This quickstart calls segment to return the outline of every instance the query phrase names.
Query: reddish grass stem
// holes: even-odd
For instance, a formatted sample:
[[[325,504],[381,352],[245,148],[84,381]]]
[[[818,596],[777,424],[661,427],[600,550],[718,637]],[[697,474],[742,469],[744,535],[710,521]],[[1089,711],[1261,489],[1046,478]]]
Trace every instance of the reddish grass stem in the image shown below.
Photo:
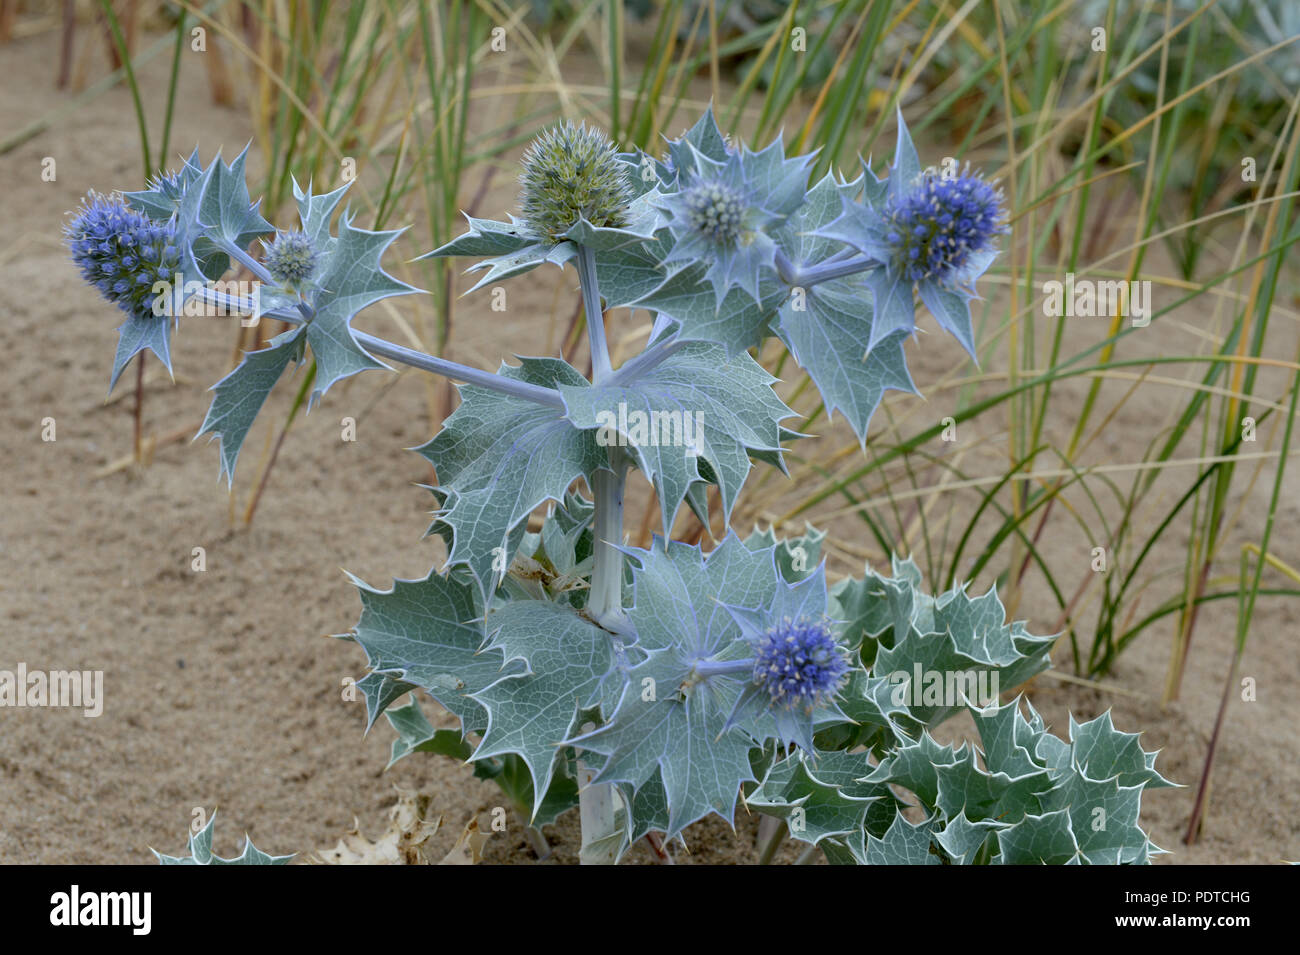
[[[137,369],[135,389],[133,437],[133,450],[134,458],[137,464],[142,463],[142,419],[144,376],[146,357],[146,353],[142,351],[136,356],[136,365]]]
[[[1211,738],[1207,747],[1206,757],[1193,808],[1183,840],[1189,846],[1195,843],[1200,834],[1205,810],[1208,804],[1211,776],[1229,699],[1234,687],[1242,655],[1242,647],[1238,646],[1234,651],[1233,660],[1226,678]]]

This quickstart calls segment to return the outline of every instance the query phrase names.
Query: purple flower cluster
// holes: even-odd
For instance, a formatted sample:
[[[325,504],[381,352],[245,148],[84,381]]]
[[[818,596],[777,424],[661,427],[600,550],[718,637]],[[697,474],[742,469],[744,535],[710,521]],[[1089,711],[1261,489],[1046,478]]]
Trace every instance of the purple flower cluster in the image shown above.
[[[160,281],[171,283],[180,266],[180,255],[173,226],[169,223],[160,223],[131,208],[120,195],[105,196],[92,192],[64,232],[74,260],[86,280],[130,316],[153,317],[154,285]]]
[[[907,280],[914,282],[930,279],[947,284],[960,281],[973,255],[992,249],[996,236],[1007,231],[1003,223],[1002,194],[982,178],[967,171],[960,176],[948,177],[927,170],[913,187],[887,203],[884,213],[887,228],[886,239],[893,252],[892,267]]]
[[[804,619],[792,620],[787,618],[754,641],[756,653],[753,671],[753,681],[768,693],[773,704],[784,708],[809,710],[834,696],[849,668],[848,662],[826,623]]]

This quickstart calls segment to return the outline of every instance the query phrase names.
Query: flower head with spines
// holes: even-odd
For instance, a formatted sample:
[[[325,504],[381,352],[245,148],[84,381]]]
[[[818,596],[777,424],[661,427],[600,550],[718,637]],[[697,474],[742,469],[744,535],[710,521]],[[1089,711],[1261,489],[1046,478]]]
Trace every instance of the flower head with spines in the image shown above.
[[[769,233],[803,203],[811,155],[786,159],[780,138],[758,153],[722,139],[715,129],[715,156],[708,155],[688,139],[672,144],[672,172],[676,175],[677,191],[664,197],[659,204],[670,216],[669,228],[675,243],[662,262],[671,268],[674,263],[707,263],[705,281],[712,285],[717,306],[737,286],[756,300],[760,300],[759,284],[765,270],[775,274],[776,244]]]
[[[64,232],[73,258],[85,279],[129,316],[136,318],[154,318],[155,284],[160,281],[170,283],[182,264],[173,222],[157,222],[145,214],[131,208],[120,194],[104,195],[91,191]]]
[[[887,200],[883,212],[886,227],[885,238],[891,253],[889,266],[912,283],[927,280],[950,286],[968,281],[967,271],[974,257],[992,250],[996,237],[1007,230],[1003,222],[1002,193],[967,166],[960,175],[946,175],[930,169],[922,173],[910,188]]]
[[[526,226],[537,237],[556,242],[563,241],[566,232],[582,218],[597,228],[620,228],[626,223],[629,203],[633,200],[633,190],[628,178],[628,165],[620,159],[614,146],[600,130],[566,122],[543,132],[526,150],[523,160],[521,207]]]
[[[726,723],[740,727],[757,739],[775,738],[782,746],[796,746],[811,753],[817,726],[843,717],[837,698],[854,666],[846,649],[836,637],[836,623],[825,615],[828,608],[824,563],[795,583],[779,582],[769,598],[757,607],[724,606],[739,629],[740,642],[728,651],[725,658],[734,661],[744,682]]]
[[[286,288],[301,288],[311,280],[316,271],[319,256],[310,238],[301,230],[279,232],[274,239],[266,248],[264,263],[273,278]]]
[[[940,326],[954,336],[973,358],[977,357],[969,303],[975,296],[975,283],[998,256],[996,237],[1008,231],[1002,192],[967,167],[958,175],[950,160],[945,160],[944,172],[922,166],[900,110],[894,159],[884,180],[877,177],[865,160],[862,177],[850,185],[860,190],[860,199],[849,189],[842,193],[840,216],[807,232],[814,237],[837,241],[862,254],[859,260],[869,266],[849,281],[849,287],[869,293],[871,302],[866,349],[868,353],[897,334],[915,331],[914,299],[918,296]]]
[[[784,618],[754,641],[755,652],[753,682],[765,691],[774,707],[811,713],[814,708],[831,700],[840,688],[849,669],[849,664],[826,622],[818,620]]]

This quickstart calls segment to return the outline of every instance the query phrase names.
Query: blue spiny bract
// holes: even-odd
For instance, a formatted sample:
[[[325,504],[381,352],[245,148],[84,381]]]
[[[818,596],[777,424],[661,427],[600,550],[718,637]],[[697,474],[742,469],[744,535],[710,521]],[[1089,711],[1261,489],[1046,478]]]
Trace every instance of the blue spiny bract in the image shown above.
[[[559,242],[580,217],[595,227],[619,228],[626,223],[627,208],[633,197],[625,165],[618,158],[613,144],[597,129],[565,122],[545,131],[529,146],[523,158],[521,207],[528,228],[535,236]]]
[[[158,193],[160,197],[177,203],[183,195],[186,183],[183,172],[171,170],[158,174],[147,181],[146,189]]]
[[[707,263],[706,281],[712,285],[716,304],[720,304],[732,287],[740,288],[756,301],[760,298],[759,283],[765,271],[774,274],[777,246],[771,234],[804,200],[810,156],[785,158],[782,141],[777,140],[758,153],[741,146],[725,145],[719,157],[711,157],[689,143],[680,156],[684,163],[677,173],[679,189],[658,203],[670,216],[669,228],[675,242],[663,263]]]

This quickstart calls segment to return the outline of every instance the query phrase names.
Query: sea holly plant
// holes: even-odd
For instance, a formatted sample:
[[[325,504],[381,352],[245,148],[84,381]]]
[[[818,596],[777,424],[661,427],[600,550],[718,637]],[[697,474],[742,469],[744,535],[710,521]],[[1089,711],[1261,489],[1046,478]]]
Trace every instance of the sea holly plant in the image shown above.
[[[669,848],[709,814],[732,823],[739,808],[776,817],[779,831],[836,864],[1146,863],[1157,850],[1138,822],[1142,791],[1168,785],[1133,735],[1116,731],[1107,715],[1054,736],[1028,702],[1005,693],[1047,668],[1053,640],[1007,620],[997,592],[926,594],[914,564],[895,558],[888,572],[828,581],[819,530],[782,540],[769,529],[727,534],[708,551],[668,538],[684,505],[708,527],[713,499],[727,524],[755,465],[783,468],[791,414],[753,353],[775,337],[863,443],[884,390],[914,391],[904,356],[918,302],[973,355],[970,302],[1006,228],[1001,192],[974,172],[923,168],[900,114],[895,155],[882,179],[865,161],[855,178],[810,178],[811,156],[787,156],[780,138],[757,151],[723,137],[710,111],[660,155],[618,151],[598,129],[564,123],[543,133],[524,154],[519,216],[469,220],[466,232],[429,256],[470,258],[481,289],[550,265],[575,269],[586,317],[591,375],[556,357],[524,357],[487,372],[421,353],[353,329],[353,317],[372,303],[416,290],[385,273],[380,261],[398,233],[364,231],[340,205],[347,186],[321,195],[295,186],[300,222],[279,231],[261,218],[243,183],[243,160],[202,164],[196,155],[139,193],[93,198],[67,229],[73,254],[88,279],[128,314],[112,376],[141,347],[165,357],[172,324],[153,316],[146,288],[167,268],[202,276],[192,294],[209,306],[244,305],[215,282],[236,261],[261,281],[255,312],[292,326],[218,382],[202,431],[220,440],[220,471],[229,478],[258,409],[290,365],[316,360],[315,400],[340,379],[397,361],[460,381],[460,406],[418,451],[436,470],[430,533],[446,542],[447,561],[424,577],[376,589],[357,579],[362,615],[347,637],[365,652],[367,729],[383,715],[395,731],[393,762],[419,751],[453,756],[500,785],[543,844],[539,827],[577,809],[583,863],[615,863],[645,836]],[[664,533],[643,550],[625,543],[624,488],[636,469],[656,491]],[[607,311],[648,309],[655,323],[643,351],[614,368],[606,338]],[[973,717],[980,744],[940,745],[934,727],[963,710]]]

